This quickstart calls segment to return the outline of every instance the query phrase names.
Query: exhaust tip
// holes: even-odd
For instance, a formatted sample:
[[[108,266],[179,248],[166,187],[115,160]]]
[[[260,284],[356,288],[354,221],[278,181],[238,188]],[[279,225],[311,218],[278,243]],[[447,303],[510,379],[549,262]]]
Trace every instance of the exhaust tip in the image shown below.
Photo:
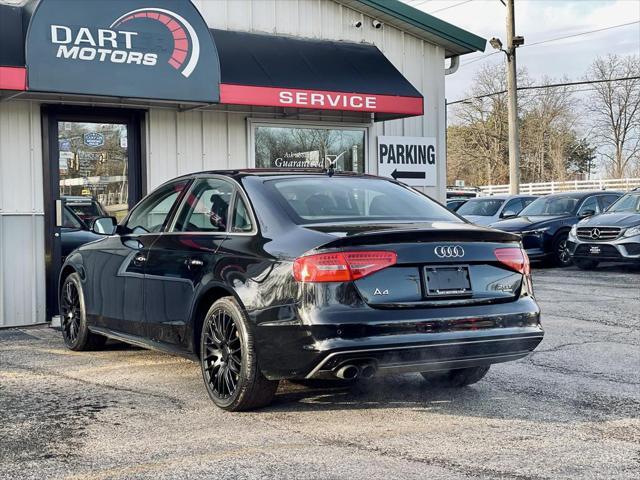
[[[363,378],[368,379],[372,378],[375,374],[377,369],[375,365],[371,363],[367,364],[365,364],[361,367],[361,371],[360,374]]]
[[[360,373],[360,369],[355,365],[345,365],[338,369],[336,373],[336,376],[341,379],[347,380],[351,380],[357,378]]]

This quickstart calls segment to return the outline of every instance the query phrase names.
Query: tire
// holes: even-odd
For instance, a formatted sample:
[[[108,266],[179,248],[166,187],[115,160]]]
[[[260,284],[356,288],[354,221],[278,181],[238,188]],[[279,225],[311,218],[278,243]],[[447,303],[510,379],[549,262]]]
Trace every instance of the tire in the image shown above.
[[[449,387],[453,387],[457,388],[466,386],[479,382],[488,372],[491,366],[483,366],[479,367],[475,367],[438,372],[422,372],[421,374],[425,380],[436,386]]]
[[[74,351],[82,351],[95,350],[103,347],[106,342],[106,337],[96,334],[90,332],[87,325],[85,304],[83,290],[81,280],[78,274],[74,272],[65,278],[61,289],[59,302],[60,308],[61,328],[64,342],[67,348]]]
[[[599,264],[599,262],[594,260],[584,259],[573,259],[573,263],[580,269],[585,270],[594,270]]]
[[[558,233],[553,240],[552,245],[553,250],[552,255],[553,265],[560,267],[567,267],[571,265],[572,261],[571,256],[567,248],[566,244],[568,237],[568,232]]]
[[[208,394],[217,407],[229,411],[245,411],[259,408],[270,404],[278,387],[279,382],[266,379],[259,369],[254,337],[250,323],[245,313],[233,297],[225,297],[215,301],[206,314],[202,328],[200,348],[200,361],[203,378]]]

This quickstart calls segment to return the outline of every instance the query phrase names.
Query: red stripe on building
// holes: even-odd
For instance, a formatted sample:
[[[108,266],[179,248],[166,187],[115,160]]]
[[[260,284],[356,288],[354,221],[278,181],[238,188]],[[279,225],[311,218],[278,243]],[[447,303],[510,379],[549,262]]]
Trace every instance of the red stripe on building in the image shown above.
[[[27,84],[26,80],[27,76],[27,71],[25,67],[10,67],[0,66],[0,90],[18,90],[23,91],[27,89]]]
[[[321,110],[361,111],[365,112],[390,113],[410,115],[422,115],[424,111],[423,99],[418,97],[411,97],[373,94],[365,93],[352,93],[295,89],[275,87],[261,87],[225,84],[220,84],[220,103],[227,104],[298,108]]]

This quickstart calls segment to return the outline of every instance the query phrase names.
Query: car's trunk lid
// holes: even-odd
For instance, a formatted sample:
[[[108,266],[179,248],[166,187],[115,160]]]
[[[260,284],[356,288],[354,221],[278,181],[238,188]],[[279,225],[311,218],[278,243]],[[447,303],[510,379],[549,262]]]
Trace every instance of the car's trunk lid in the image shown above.
[[[354,282],[363,299],[371,306],[390,308],[399,308],[486,303],[515,300],[519,294],[523,276],[498,261],[495,254],[496,249],[510,247],[518,248],[520,236],[462,223],[435,223],[412,225],[401,224],[372,225],[315,225],[305,227],[331,234],[336,238],[322,245],[316,251],[337,250],[388,250],[397,253],[397,264],[362,278]]]

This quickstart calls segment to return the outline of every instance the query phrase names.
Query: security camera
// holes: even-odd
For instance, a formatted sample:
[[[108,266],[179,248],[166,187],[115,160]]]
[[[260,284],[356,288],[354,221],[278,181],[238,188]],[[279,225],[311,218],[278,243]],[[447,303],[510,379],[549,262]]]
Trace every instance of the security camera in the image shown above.
[[[358,20],[352,22],[352,26],[356,28],[361,28],[362,26],[362,21]]]
[[[379,21],[374,19],[373,21],[372,19],[372,25],[375,29],[379,29],[382,28],[383,25],[382,22]]]
[[[493,37],[489,42],[492,47],[497,50],[501,50],[503,45],[500,39],[496,37]]]

